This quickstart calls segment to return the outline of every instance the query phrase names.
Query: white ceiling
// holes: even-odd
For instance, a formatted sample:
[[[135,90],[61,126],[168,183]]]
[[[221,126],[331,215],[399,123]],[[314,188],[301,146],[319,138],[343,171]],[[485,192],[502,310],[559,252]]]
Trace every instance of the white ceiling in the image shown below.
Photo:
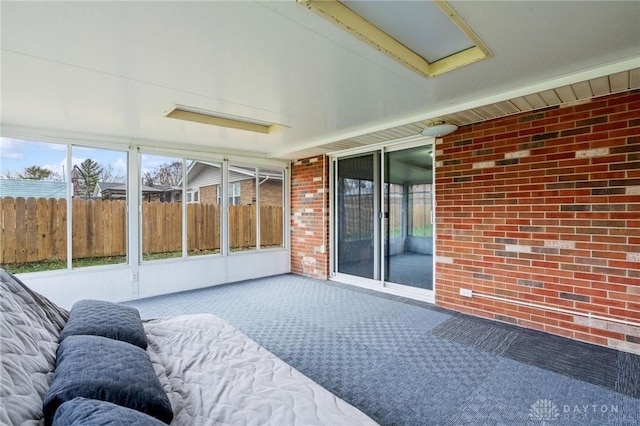
[[[279,158],[296,158],[315,149],[321,151],[338,142],[401,126],[418,129],[427,120],[634,69],[640,67],[640,2],[453,1],[449,3],[491,50],[494,57],[427,80],[298,4],[291,1],[116,2],[1,2],[2,133],[16,137],[21,134],[127,140],[148,145]],[[268,135],[169,119],[162,114],[176,104],[285,125],[291,128]]]

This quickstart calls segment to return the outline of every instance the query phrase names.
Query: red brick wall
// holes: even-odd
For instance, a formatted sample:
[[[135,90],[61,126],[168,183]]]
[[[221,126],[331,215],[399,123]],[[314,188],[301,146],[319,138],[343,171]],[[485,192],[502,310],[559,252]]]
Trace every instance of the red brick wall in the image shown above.
[[[217,189],[218,185],[211,185],[207,186],[199,187],[199,202],[203,204],[217,204]]]
[[[273,179],[264,182],[259,186],[260,190],[261,205],[272,205],[281,206],[282,202],[283,192],[282,181]],[[255,179],[246,179],[239,182],[241,186],[240,193],[241,198],[240,205],[247,205],[255,203],[256,199],[256,183]]]
[[[250,205],[254,203],[256,198],[256,183],[255,178],[251,179],[251,178],[240,181],[240,205]]]
[[[440,306],[598,344],[640,353],[640,327],[606,320],[619,318],[640,325],[640,92],[635,91],[594,99],[589,102],[511,116],[461,128],[436,146],[437,243],[436,302]],[[474,297],[459,296],[460,288],[473,289]],[[577,313],[590,313],[602,318],[590,319]]]
[[[259,185],[260,191],[260,201],[261,205],[282,206],[283,200],[283,185],[282,180],[272,179],[274,180],[268,180]]]
[[[329,167],[329,160],[325,157],[319,156],[297,161],[292,164],[291,184],[291,272],[322,279],[327,279],[329,272],[329,230],[328,213],[329,199],[328,195]]]

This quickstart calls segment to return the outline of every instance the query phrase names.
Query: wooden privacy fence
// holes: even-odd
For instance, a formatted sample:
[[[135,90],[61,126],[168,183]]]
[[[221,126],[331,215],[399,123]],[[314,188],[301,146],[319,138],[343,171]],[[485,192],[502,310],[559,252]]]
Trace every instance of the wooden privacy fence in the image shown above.
[[[348,240],[369,239],[373,238],[374,223],[375,215],[372,197],[368,195],[357,197],[345,197],[342,206],[340,206],[340,233]],[[408,226],[410,235],[430,235],[430,228],[432,227],[431,206],[423,204],[415,204],[409,206],[409,210],[407,214],[406,220],[409,220]],[[399,199],[394,199],[392,203],[388,206],[388,215],[387,215],[389,231],[392,235],[401,235],[403,228],[403,203]]]
[[[0,197],[0,264],[43,261],[54,259],[62,260],[67,258],[67,204],[65,199],[24,198]],[[126,202],[121,200],[97,200],[73,199],[72,204],[72,254],[74,259],[93,257],[122,256],[126,254]],[[142,247],[145,254],[176,252],[182,251],[182,222],[181,217],[182,205],[177,203],[142,202]],[[220,251],[220,205],[192,203],[187,205],[187,247],[190,252]],[[229,207],[229,244],[232,251],[256,247],[257,214],[255,205]],[[281,206],[262,206],[260,212],[261,228],[260,243],[262,247],[283,246],[283,210]]]
[[[1,227],[0,254],[0,264],[26,262],[53,259],[67,259],[67,206],[65,200],[38,198],[20,198],[5,197],[0,199],[0,223]]]
[[[181,219],[181,203],[166,203],[144,202],[142,223],[143,237],[143,253],[148,254],[175,252],[181,250],[182,227]],[[211,204],[189,203],[187,207],[187,247],[190,252],[213,251],[219,251],[221,242],[221,218],[219,205]],[[233,251],[257,247],[257,217],[255,205],[230,205],[229,210],[229,247]],[[261,247],[283,246],[283,210],[281,206],[268,206],[261,206],[260,215]]]

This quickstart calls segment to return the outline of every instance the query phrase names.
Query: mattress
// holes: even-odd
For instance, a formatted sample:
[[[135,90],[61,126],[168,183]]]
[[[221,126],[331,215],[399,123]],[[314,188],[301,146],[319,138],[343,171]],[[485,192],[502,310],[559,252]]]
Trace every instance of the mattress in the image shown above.
[[[276,426],[311,425],[372,425],[377,424],[359,410],[334,395],[281,360],[218,316],[204,314],[147,320],[144,324],[148,345],[146,352],[174,413],[172,425],[272,425]],[[29,289],[15,277],[0,269],[0,425],[43,425],[43,399],[50,386],[56,365],[56,354],[59,336],[68,319],[70,313]]]
[[[180,316],[146,321],[145,326],[149,344],[147,350],[161,383],[171,402],[174,413],[173,425],[326,425],[372,425],[377,424],[362,412],[331,393],[277,357],[222,319],[210,314]]]

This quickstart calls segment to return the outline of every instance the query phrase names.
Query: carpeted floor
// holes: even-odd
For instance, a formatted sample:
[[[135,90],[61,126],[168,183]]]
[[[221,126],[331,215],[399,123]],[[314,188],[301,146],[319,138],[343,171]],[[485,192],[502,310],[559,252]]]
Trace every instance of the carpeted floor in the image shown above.
[[[640,356],[582,343],[538,332],[446,311],[429,304],[294,275],[283,275],[136,301],[126,303],[138,308],[144,318],[208,312],[224,318],[289,364],[384,425],[640,425]]]

